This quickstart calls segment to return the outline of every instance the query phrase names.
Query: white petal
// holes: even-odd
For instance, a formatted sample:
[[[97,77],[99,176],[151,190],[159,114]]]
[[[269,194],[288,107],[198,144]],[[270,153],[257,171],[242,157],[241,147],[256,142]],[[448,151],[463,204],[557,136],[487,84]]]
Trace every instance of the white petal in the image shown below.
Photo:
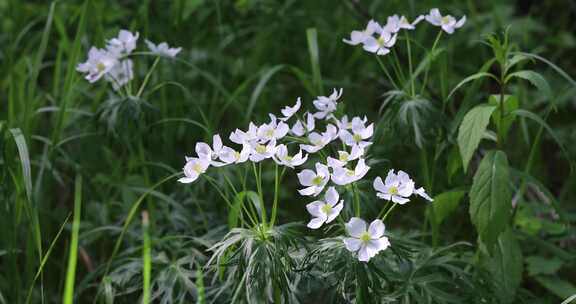
[[[317,217],[321,217],[326,215],[321,211],[321,209],[324,205],[324,202],[320,201],[314,201],[314,202],[307,204],[306,207],[307,210],[312,216]]]
[[[334,206],[338,203],[339,195],[335,188],[333,187],[329,187],[325,195],[325,201],[333,207]]]
[[[343,241],[345,245],[346,249],[352,252],[355,252],[359,250],[362,243],[359,239],[355,238],[344,238]]]
[[[409,199],[401,197],[402,196],[392,195],[392,201],[394,202],[402,205],[410,201],[409,200]]]
[[[434,200],[425,192],[425,191],[423,187],[421,187],[416,190],[413,192],[420,196],[431,202]]]
[[[368,262],[371,257],[367,247],[366,245],[362,244],[359,250],[358,251],[358,260],[364,262]]]
[[[313,184],[313,180],[316,176],[316,174],[314,171],[307,169],[304,170],[297,174],[300,184],[304,185],[305,186],[310,186]]]
[[[310,196],[315,195],[316,191],[316,187],[313,186],[298,190],[298,192],[302,195],[306,196]]]
[[[325,221],[327,219],[323,218],[317,217],[310,220],[310,221],[307,225],[307,227],[312,229],[316,229],[320,228]]]
[[[381,237],[384,233],[385,229],[385,225],[383,223],[380,219],[376,219],[378,220],[374,220],[370,225],[368,229],[368,233],[369,233],[372,239],[376,239]]]
[[[376,191],[381,192],[385,192],[386,189],[384,184],[381,178],[382,177],[376,177],[373,182],[373,187]]]
[[[359,238],[365,231],[366,233],[366,222],[360,218],[354,217],[352,217],[349,221],[349,222],[345,224],[346,230],[349,235],[353,237]]]
[[[328,215],[326,222],[327,223],[329,223],[333,221],[340,213],[343,208],[343,199],[339,204],[335,205]]]

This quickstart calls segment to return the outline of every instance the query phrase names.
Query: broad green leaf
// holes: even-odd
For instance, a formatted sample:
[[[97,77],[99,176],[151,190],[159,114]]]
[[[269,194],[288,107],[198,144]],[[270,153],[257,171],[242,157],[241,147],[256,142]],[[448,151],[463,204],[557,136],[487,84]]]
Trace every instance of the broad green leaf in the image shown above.
[[[448,183],[451,184],[453,176],[458,172],[458,169],[462,168],[462,162],[459,151],[458,147],[454,145],[450,150],[449,154],[448,155],[448,163],[446,168],[448,177]]]
[[[460,154],[462,158],[463,167],[465,172],[467,171],[468,164],[479,144],[489,123],[491,116],[496,107],[489,105],[480,105],[470,110],[465,116],[460,126],[457,139],[460,150]]]
[[[565,299],[572,296],[576,295],[576,286],[569,282],[554,276],[538,276],[534,279],[539,283],[547,289],[562,299]],[[562,302],[567,304],[571,302],[569,302]]]
[[[484,77],[489,77],[494,79],[498,82],[498,78],[494,75],[490,73],[486,72],[479,72],[469,76],[464,79],[454,87],[446,99],[450,99],[455,92],[461,87],[465,84]]]
[[[532,54],[530,53],[518,52],[513,53],[523,55],[527,57],[539,60],[543,62],[549,66],[553,69],[560,75],[564,78],[574,86],[576,86],[576,80],[572,79],[568,74],[556,65],[550,61],[538,55]]]
[[[505,83],[509,83],[507,82],[514,77],[520,78],[529,81],[533,85],[539,89],[547,98],[551,99],[553,95],[550,87],[548,83],[545,78],[538,73],[530,70],[524,70],[515,72],[508,75],[505,80]]]
[[[527,266],[528,273],[530,276],[541,275],[550,275],[554,274],[562,267],[563,261],[556,257],[551,258],[547,258],[539,256],[530,256],[525,259]]]
[[[514,301],[515,293],[521,282],[523,270],[522,252],[518,242],[516,239],[512,230],[508,229],[498,237],[497,245],[491,257],[487,257],[486,266],[492,275],[494,285],[497,295],[500,299],[501,303],[511,303]]]
[[[497,107],[492,116],[492,121],[498,129],[502,128],[503,129],[501,134],[503,135],[505,139],[508,132],[515,120],[515,115],[510,114],[515,110],[518,109],[519,105],[518,98],[513,95],[505,95],[503,107],[504,107],[504,113],[502,119],[502,126],[500,126],[500,111],[500,103],[501,95],[491,95],[489,98],[489,104]]]
[[[456,209],[459,203],[463,197],[466,191],[460,190],[454,190],[452,191],[445,192],[436,196],[432,205],[434,210],[434,215],[436,224],[439,225]]]
[[[508,162],[505,153],[501,151],[490,151],[485,156],[481,162],[478,169],[474,175],[473,182],[470,192],[470,214],[471,220],[477,230],[481,240],[487,247],[489,252],[497,240],[499,235],[505,230],[508,225],[511,209],[511,193],[508,186],[509,178]]]

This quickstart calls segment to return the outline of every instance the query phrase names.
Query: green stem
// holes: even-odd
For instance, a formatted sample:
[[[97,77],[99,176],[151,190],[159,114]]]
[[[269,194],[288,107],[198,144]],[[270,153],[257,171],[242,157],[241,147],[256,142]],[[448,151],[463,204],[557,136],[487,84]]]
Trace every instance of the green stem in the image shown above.
[[[354,197],[354,203],[355,215],[356,217],[360,217],[361,212],[360,207],[360,202],[359,195],[357,189],[356,184],[352,184],[352,188]]]
[[[426,87],[427,82],[428,78],[429,71],[432,64],[432,57],[426,68],[425,73],[424,79],[421,90],[421,95],[422,95]],[[440,38],[442,35],[442,30],[440,30],[434,42],[430,53],[433,55]]]
[[[261,213],[262,225],[264,229],[265,230],[267,222],[267,218],[265,206],[263,196],[262,186],[261,173],[261,163],[259,163],[259,167],[257,170],[256,165],[253,161],[252,164],[254,174],[256,181],[257,189],[259,197],[259,202],[261,210]]]
[[[398,85],[396,83],[391,76],[386,67],[378,55],[375,55],[375,57],[380,67],[386,75],[391,84],[397,89],[399,89]]]
[[[142,253],[143,263],[143,287],[142,304],[146,304],[150,303],[150,296],[151,274],[151,242],[149,232],[149,221],[148,214],[145,210],[142,213],[143,239],[143,249]]]
[[[158,63],[160,59],[160,57],[157,57],[154,62],[152,66],[146,75],[144,80],[138,91],[136,95],[137,98],[141,97],[142,93],[143,93],[144,89],[148,82],[151,75]]]
[[[274,194],[274,198],[272,210],[271,217],[270,227],[274,227],[277,215],[277,208],[279,192],[279,184],[281,180],[284,173],[285,168],[283,168],[282,172],[279,177],[278,170],[278,166],[279,165],[275,164],[275,181]]]
[[[405,32],[406,42],[408,54],[409,71],[410,75],[411,95],[413,98],[415,94],[414,80],[413,73],[412,58],[411,49],[411,45],[410,40],[408,35],[408,31],[403,31]]]
[[[383,223],[384,222],[388,216],[396,206],[397,205],[398,205],[397,203],[393,203],[393,204],[384,215],[382,218]]]

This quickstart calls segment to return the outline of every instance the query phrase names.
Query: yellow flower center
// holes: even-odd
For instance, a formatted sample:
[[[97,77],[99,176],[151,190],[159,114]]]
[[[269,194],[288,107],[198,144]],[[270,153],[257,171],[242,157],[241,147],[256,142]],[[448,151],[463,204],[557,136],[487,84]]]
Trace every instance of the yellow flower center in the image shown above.
[[[312,181],[313,184],[317,186],[321,184],[323,180],[322,177],[318,176],[316,176]]]
[[[353,140],[358,143],[358,141],[359,143],[362,139],[361,135],[358,134],[354,134],[353,136]]]
[[[443,18],[442,16],[441,23],[444,24],[448,24],[450,22],[450,18],[448,16],[444,16]]]
[[[239,159],[241,155],[240,152],[236,151],[234,151],[234,155],[235,159]]]
[[[266,136],[269,137],[273,137],[274,135],[274,130],[272,129],[268,129],[265,133]]]
[[[201,165],[197,163],[196,163],[192,165],[192,170],[193,170],[199,174],[202,173],[202,169],[203,170]]]
[[[383,47],[385,45],[386,41],[383,37],[379,37],[377,40],[378,45],[381,47]]]
[[[258,153],[262,154],[266,152],[266,146],[262,145],[263,144],[258,144],[255,149],[257,153]]]
[[[346,152],[341,152],[339,156],[339,160],[344,162],[348,160],[349,156],[350,155]]]
[[[397,195],[398,193],[398,188],[395,186],[391,186],[389,189],[389,193],[393,195]]]
[[[287,154],[284,158],[285,161],[292,161],[293,159],[293,157],[288,155]]]
[[[100,72],[104,71],[106,68],[105,64],[104,64],[101,62],[99,62],[96,67],[98,68],[96,69]]]
[[[363,242],[366,243],[370,241],[371,240],[371,236],[367,233],[369,232],[365,232],[362,234],[361,235],[359,239]]]
[[[325,204],[321,209],[323,213],[327,214],[331,212],[332,210],[332,206],[328,204]]]
[[[346,175],[350,176],[354,176],[355,175],[355,171],[348,169],[346,171]]]

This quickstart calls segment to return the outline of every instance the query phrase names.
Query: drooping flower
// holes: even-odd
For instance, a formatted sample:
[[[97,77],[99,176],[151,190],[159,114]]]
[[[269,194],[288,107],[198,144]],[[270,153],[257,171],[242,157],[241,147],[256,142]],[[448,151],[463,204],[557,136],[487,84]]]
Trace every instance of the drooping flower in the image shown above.
[[[370,20],[367,25],[365,29],[361,31],[352,31],[349,40],[345,39],[343,39],[343,43],[344,42],[351,45],[357,45],[363,43],[367,38],[372,36],[375,33],[379,34],[382,30],[382,28],[379,23],[373,20]]]
[[[282,118],[280,118],[280,120],[285,121],[292,117],[300,109],[301,105],[301,99],[300,96],[297,100],[295,105],[291,107],[289,106],[284,107],[281,111],[281,112],[284,117]]]
[[[117,64],[118,60],[116,56],[108,51],[103,49],[99,49],[93,46],[89,51],[87,61],[83,63],[77,64],[76,70],[82,73],[86,73],[85,79],[92,83],[97,81],[106,74]]]
[[[315,167],[317,172],[309,169],[304,170],[297,174],[300,184],[306,188],[298,190],[301,195],[310,196],[316,196],[321,193],[321,192],[330,179],[330,173],[328,167],[325,165],[320,163],[316,163]]]
[[[330,96],[318,96],[313,102],[314,105],[319,112],[314,114],[315,118],[322,119],[329,118],[331,113],[337,110],[337,100],[342,96],[343,89],[340,89],[338,92],[335,88]]]
[[[282,144],[277,146],[276,153],[273,158],[276,163],[280,165],[286,166],[291,168],[302,165],[308,159],[308,155],[303,156],[302,149],[296,154],[294,156],[290,156],[286,145]]]
[[[374,189],[378,192],[377,195],[379,198],[395,202],[393,203],[404,204],[410,201],[408,198],[413,194],[414,190],[414,183],[406,173],[400,170],[396,175],[393,169],[389,171],[384,183],[380,177],[378,177],[374,180],[373,185]]]
[[[285,123],[281,121],[278,122],[276,117],[274,115],[270,114],[271,119],[270,123],[259,126],[257,130],[257,134],[259,141],[263,142],[267,142],[271,140],[278,140],[282,138],[287,134],[289,130],[289,126]]]
[[[118,90],[132,80],[134,76],[133,71],[133,61],[129,59],[125,59],[120,62],[114,65],[108,73],[104,75],[105,79],[112,84],[114,90]]]
[[[424,19],[424,16],[420,16],[416,18],[414,22],[410,23],[405,16],[400,16],[396,14],[391,16],[390,15],[387,19],[387,23],[383,28],[384,31],[387,31],[391,33],[396,33],[402,29],[411,30],[415,29],[415,25],[417,25],[420,21]]]
[[[346,151],[338,151],[338,158],[327,157],[327,165],[332,168],[344,167],[348,162],[355,160],[363,156],[364,154],[364,149],[356,145],[353,145],[350,153]]]
[[[181,50],[181,47],[175,48],[170,48],[168,44],[166,42],[162,42],[158,44],[157,45],[152,42],[148,40],[145,40],[145,42],[150,51],[155,54],[159,56],[171,57],[172,58],[176,56]]]
[[[443,31],[449,34],[453,33],[455,29],[457,29],[461,27],[465,24],[466,20],[466,16],[461,17],[461,19],[457,21],[454,17],[450,15],[442,16],[440,12],[437,8],[431,9],[429,14],[425,16],[426,21],[435,26],[441,27]]]
[[[224,146],[221,150],[219,154],[219,158],[223,163],[227,164],[242,163],[247,161],[249,157],[251,152],[251,148],[249,144],[244,144],[241,151],[236,151],[229,147]]]
[[[366,165],[364,159],[360,158],[354,170],[343,167],[337,167],[333,169],[332,180],[335,184],[340,185],[346,185],[362,179],[366,174],[369,171],[370,167]]]
[[[347,233],[351,237],[344,238],[344,243],[347,250],[357,253],[358,261],[367,262],[381,251],[387,249],[390,245],[388,238],[384,236],[385,226],[382,221],[378,219],[373,221],[367,229],[367,223],[360,218],[354,217],[345,225]]]
[[[124,56],[129,54],[136,48],[136,44],[139,37],[139,32],[133,33],[126,30],[120,30],[118,36],[118,37],[108,40],[107,45],[107,49],[112,53],[119,57]]]
[[[186,163],[183,170],[185,176],[179,179],[178,182],[183,183],[191,183],[195,181],[199,176],[207,170],[210,164],[210,160],[201,158],[186,158]]]
[[[311,113],[306,113],[305,115],[306,119],[306,123],[304,123],[299,120],[294,124],[291,130],[291,133],[297,136],[302,136],[313,131],[315,128],[315,120],[314,115],[310,114]]]
[[[216,160],[219,159],[224,147],[222,143],[221,137],[217,134],[213,136],[213,142],[211,147],[206,143],[202,142],[198,142],[196,145],[195,150],[199,158],[205,159],[209,160],[211,165],[218,167],[225,165],[226,164]]]
[[[387,31],[382,31],[377,39],[371,36],[366,39],[363,44],[363,48],[367,51],[379,55],[385,55],[389,53],[391,47],[393,47],[396,42],[397,38],[397,33],[391,33]]]
[[[272,138],[268,143],[264,144],[256,141],[250,143],[251,150],[249,159],[254,162],[259,162],[266,159],[273,157],[276,152],[276,140]]]
[[[334,187],[329,187],[326,192],[324,201],[315,201],[306,205],[306,209],[313,217],[311,221],[306,226],[312,229],[317,229],[321,227],[324,223],[329,223],[333,221],[339,214],[342,210],[344,201],[342,200],[339,201],[339,195]]]
[[[352,121],[352,133],[347,130],[340,130],[339,136],[343,143],[349,146],[359,145],[361,148],[365,148],[371,144],[368,140],[373,134],[373,123],[365,127],[365,122],[358,117],[354,117]]]

